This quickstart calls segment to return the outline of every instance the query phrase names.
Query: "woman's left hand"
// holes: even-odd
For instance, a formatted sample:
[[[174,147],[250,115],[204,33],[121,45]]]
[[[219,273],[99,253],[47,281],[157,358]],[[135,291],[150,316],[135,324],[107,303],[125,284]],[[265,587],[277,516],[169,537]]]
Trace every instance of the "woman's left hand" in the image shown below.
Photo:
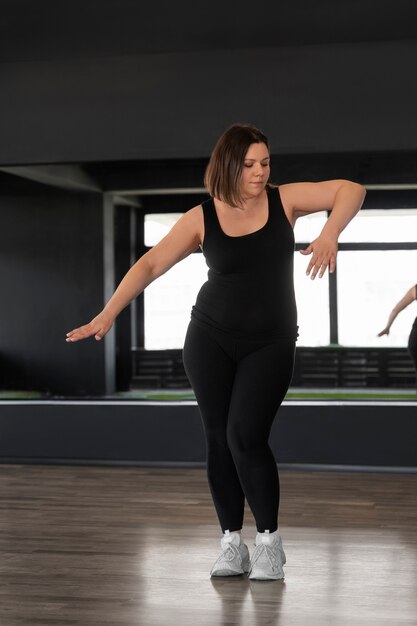
[[[334,272],[336,265],[336,260],[338,245],[338,241],[336,237],[323,233],[318,237],[305,249],[299,251],[304,255],[312,255],[306,271],[307,276],[311,275],[313,281],[317,274],[318,273],[320,279],[324,274],[326,269],[328,266],[330,274]]]

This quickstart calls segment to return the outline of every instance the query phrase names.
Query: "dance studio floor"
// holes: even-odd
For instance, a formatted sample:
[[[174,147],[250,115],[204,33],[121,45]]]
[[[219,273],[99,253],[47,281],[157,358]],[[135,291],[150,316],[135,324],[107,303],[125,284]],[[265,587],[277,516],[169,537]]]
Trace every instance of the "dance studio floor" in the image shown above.
[[[209,571],[218,554],[219,532],[202,469],[161,469],[65,466],[1,465],[0,474],[0,626],[169,626],[417,626],[417,475],[281,471],[282,498],[280,523],[287,559],[285,582],[250,581],[243,577],[210,580]],[[244,537],[252,550],[255,530],[252,517],[248,510]]]

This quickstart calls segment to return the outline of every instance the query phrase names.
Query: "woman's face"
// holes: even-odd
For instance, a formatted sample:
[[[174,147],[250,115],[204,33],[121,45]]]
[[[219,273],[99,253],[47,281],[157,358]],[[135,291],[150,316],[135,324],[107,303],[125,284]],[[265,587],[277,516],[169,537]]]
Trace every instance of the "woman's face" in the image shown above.
[[[270,172],[270,156],[267,146],[263,143],[252,143],[249,147],[246,153],[242,169],[241,182],[241,194],[243,198],[249,198],[259,195],[264,189],[269,178]]]

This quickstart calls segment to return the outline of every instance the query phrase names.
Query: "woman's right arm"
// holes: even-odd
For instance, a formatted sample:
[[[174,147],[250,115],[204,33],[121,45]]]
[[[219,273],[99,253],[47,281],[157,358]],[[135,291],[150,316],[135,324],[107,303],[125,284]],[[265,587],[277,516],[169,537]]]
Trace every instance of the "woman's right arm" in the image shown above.
[[[395,306],[391,313],[390,313],[386,327],[378,334],[379,337],[384,335],[388,335],[390,331],[391,326],[394,321],[399,313],[404,309],[412,302],[417,299],[417,287],[413,285],[413,287],[409,289],[403,297]]]
[[[71,330],[66,336],[66,342],[75,342],[93,336],[99,341],[111,328],[117,315],[152,282],[167,271],[174,265],[196,250],[202,242],[204,233],[202,205],[200,205],[188,211],[179,219],[169,232],[159,243],[146,253],[131,267],[122,280],[114,293],[101,312],[87,324]]]

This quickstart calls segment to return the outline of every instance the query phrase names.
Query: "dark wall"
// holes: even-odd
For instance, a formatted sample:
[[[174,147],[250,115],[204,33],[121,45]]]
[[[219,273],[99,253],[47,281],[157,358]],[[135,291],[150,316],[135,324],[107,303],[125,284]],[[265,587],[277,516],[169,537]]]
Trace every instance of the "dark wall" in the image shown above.
[[[41,62],[1,63],[0,68],[2,95],[0,102],[0,163],[5,165],[131,159],[207,157],[220,132],[234,121],[249,121],[262,127],[269,136],[273,154],[338,153],[356,151],[417,150],[417,82],[411,78],[410,70],[417,65],[417,40],[400,42],[335,44],[248,50],[209,51],[166,54],[135,54],[123,56]]]
[[[195,403],[161,403],[102,401],[38,403],[6,402],[0,403],[0,463],[109,463],[135,465],[203,465],[206,459],[206,448],[199,411]],[[369,401],[299,402],[287,401],[280,409],[271,431],[270,444],[277,461],[284,464],[330,466],[352,466],[376,469],[386,467],[415,472],[417,468],[416,441],[417,435],[416,402],[397,402]]]
[[[131,349],[132,343],[131,320],[131,307],[127,306],[119,315],[115,324],[116,338],[116,389],[119,391],[125,391],[129,389],[132,375],[132,362]],[[117,285],[122,279],[131,266],[131,214],[130,207],[124,206],[115,206],[114,241],[115,265],[115,281]]]
[[[104,392],[104,362],[103,345],[93,341],[72,345],[65,342],[65,333],[75,326],[87,322],[103,305],[102,201],[100,196],[60,191],[49,191],[47,187],[22,181],[17,184],[13,178],[2,175],[0,179],[0,275],[1,295],[0,318],[0,384],[3,389],[29,389],[56,394],[91,394]]]

